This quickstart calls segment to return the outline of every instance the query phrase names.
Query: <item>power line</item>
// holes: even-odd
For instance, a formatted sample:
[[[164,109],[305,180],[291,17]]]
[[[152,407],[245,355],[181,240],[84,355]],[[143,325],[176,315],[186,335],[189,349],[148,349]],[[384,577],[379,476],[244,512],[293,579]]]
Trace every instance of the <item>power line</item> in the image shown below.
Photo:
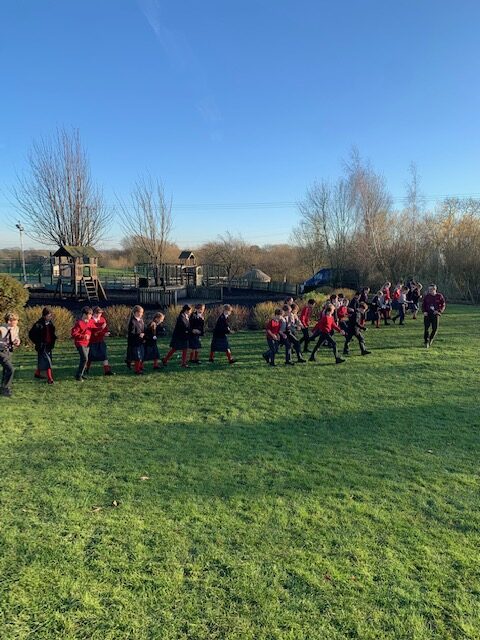
[[[262,201],[258,202],[209,202],[187,203],[172,203],[172,210],[176,211],[203,210],[235,210],[250,209],[254,210],[265,209],[292,208],[298,206],[299,201]],[[475,199],[480,198],[480,193],[459,193],[455,194],[442,194],[420,195],[419,200],[423,202],[427,202],[458,198],[459,199],[471,198]],[[407,203],[409,200],[408,196],[395,196],[391,198],[392,202],[403,203]],[[119,209],[118,205],[113,203],[106,203],[105,206],[111,209]],[[16,207],[8,202],[0,202],[0,206],[14,208]],[[132,210],[132,206],[126,206],[125,209]]]

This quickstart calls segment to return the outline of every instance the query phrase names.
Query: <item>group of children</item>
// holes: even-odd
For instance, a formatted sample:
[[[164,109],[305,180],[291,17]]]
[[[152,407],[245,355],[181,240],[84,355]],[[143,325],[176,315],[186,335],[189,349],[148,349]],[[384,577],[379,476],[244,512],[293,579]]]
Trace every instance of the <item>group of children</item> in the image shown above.
[[[350,344],[355,338],[358,342],[361,355],[369,355],[370,351],[366,349],[364,333],[367,329],[366,325],[369,320],[372,326],[379,328],[382,317],[385,325],[399,321],[400,326],[404,325],[407,311],[412,311],[412,319],[416,319],[419,312],[422,284],[411,279],[406,284],[398,283],[393,290],[390,282],[386,282],[380,290],[369,301],[370,287],[365,287],[355,293],[350,301],[341,294],[333,294],[321,308],[316,323],[310,333],[310,325],[316,303],[314,299],[310,299],[300,312],[297,304],[290,298],[286,300],[283,306],[276,309],[274,315],[266,324],[266,337],[268,349],[261,355],[270,366],[275,366],[275,357],[280,347],[285,346],[285,365],[292,365],[291,353],[293,348],[297,355],[297,362],[306,363],[300,351],[300,347],[303,343],[303,353],[309,353],[308,346],[310,342],[316,342],[308,361],[315,361],[315,355],[321,346],[331,349],[337,365],[346,361],[339,356],[336,343],[333,337],[335,332],[341,334],[345,339],[342,355],[349,355]],[[429,348],[438,330],[439,319],[446,305],[443,295],[437,292],[436,285],[431,284],[423,300],[422,308],[424,316],[424,345]],[[296,333],[302,333],[302,338],[298,339]],[[392,315],[393,310],[397,315]]]
[[[263,354],[264,360],[271,366],[275,366],[275,359],[280,347],[285,347],[285,365],[293,365],[292,352],[296,354],[297,363],[306,363],[305,354],[310,353],[308,360],[313,362],[318,349],[323,346],[331,349],[337,365],[346,361],[339,354],[333,335],[336,331],[345,338],[342,355],[348,355],[351,342],[356,338],[362,355],[368,355],[364,337],[367,321],[379,329],[382,317],[385,325],[398,319],[400,325],[404,325],[406,312],[411,309],[413,320],[418,316],[422,285],[411,280],[405,285],[399,283],[391,294],[391,283],[387,282],[369,301],[370,288],[366,287],[356,293],[349,302],[342,294],[332,294],[322,308],[311,331],[310,327],[316,303],[312,297],[302,309],[289,297],[265,325],[267,349]],[[156,313],[150,322],[145,322],[143,308],[137,304],[133,309],[128,323],[126,365],[137,375],[144,374],[144,362],[152,361],[154,371],[167,366],[174,354],[180,352],[182,368],[201,364],[200,355],[205,328],[205,304],[198,304],[193,308],[186,303],[177,318],[171,337],[170,348],[164,357],[160,358],[158,339],[166,335],[163,313]],[[105,377],[114,375],[108,359],[106,339],[110,334],[104,312],[100,307],[84,307],[70,334],[80,357],[75,376],[76,381],[82,382],[86,379],[93,362],[102,362]],[[46,378],[47,384],[54,384],[52,354],[57,338],[51,310],[47,306],[28,332],[37,352],[37,367],[34,378]],[[17,314],[9,313],[5,316],[5,325],[0,326],[0,364],[2,368],[1,395],[10,397],[14,370],[11,359],[11,352],[20,345]],[[438,330],[440,316],[445,309],[445,300],[432,283],[423,299],[424,341],[426,348],[430,346]],[[232,332],[228,322],[233,308],[226,303],[214,327],[208,362],[214,362],[215,352],[224,352],[230,366],[235,363],[230,348],[228,336]],[[308,345],[315,342],[311,353]]]
[[[282,307],[276,309],[273,317],[266,323],[266,337],[268,349],[261,355],[270,366],[276,366],[275,357],[281,345],[285,347],[285,365],[293,365],[291,354],[292,348],[296,353],[298,363],[306,363],[306,359],[302,356],[301,347],[303,343],[303,354],[310,353],[309,362],[314,362],[316,353],[321,346],[331,348],[336,364],[344,363],[345,359],[338,355],[337,344],[333,338],[334,332],[340,333],[345,339],[343,354],[348,356],[350,343],[355,337],[359,344],[362,356],[371,354],[366,348],[363,333],[366,329],[365,324],[365,317],[368,307],[367,302],[360,302],[359,294],[354,297],[350,307],[348,301],[344,297],[333,294],[321,308],[320,313],[311,333],[309,326],[316,303],[314,299],[310,299],[299,314],[299,308],[292,298],[287,299]],[[316,343],[311,353],[308,347],[311,341]],[[302,339],[297,338],[297,332],[302,332]]]

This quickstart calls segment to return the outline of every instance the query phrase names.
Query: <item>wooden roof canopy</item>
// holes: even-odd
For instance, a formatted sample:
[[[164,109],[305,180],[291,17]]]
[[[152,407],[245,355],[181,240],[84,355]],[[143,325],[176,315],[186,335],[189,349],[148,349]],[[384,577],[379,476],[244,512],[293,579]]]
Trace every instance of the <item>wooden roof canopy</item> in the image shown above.
[[[52,254],[54,258],[55,257],[69,257],[79,259],[83,259],[84,256],[90,258],[97,258],[101,255],[91,246],[78,246],[62,245],[56,252]]]

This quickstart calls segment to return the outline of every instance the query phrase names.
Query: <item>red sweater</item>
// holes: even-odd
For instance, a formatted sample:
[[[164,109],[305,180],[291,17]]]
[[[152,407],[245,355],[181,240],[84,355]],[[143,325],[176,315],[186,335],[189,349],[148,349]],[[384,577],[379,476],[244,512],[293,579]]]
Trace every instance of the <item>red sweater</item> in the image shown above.
[[[444,311],[446,304],[444,296],[441,293],[431,294],[428,293],[424,296],[422,306],[423,312],[427,313],[431,313],[435,312],[441,313]]]
[[[321,317],[314,327],[313,332],[316,333],[325,333],[329,334],[332,330],[332,329],[338,332],[342,331],[340,327],[336,324],[334,319],[332,315],[328,315],[324,314]]]
[[[385,287],[382,289],[385,300],[388,301],[391,299],[390,290],[390,288],[389,287]]]
[[[303,327],[308,327],[312,313],[313,308],[309,305],[308,305],[304,307],[303,308],[300,314],[299,319]]]
[[[344,305],[342,305],[338,308],[337,313],[339,321],[341,321],[348,318],[348,308]]]
[[[105,318],[101,315],[96,321],[92,316],[92,322],[94,323],[94,327],[91,333],[90,344],[103,342],[105,337],[108,332],[108,327]]]
[[[270,332],[275,335],[277,335],[280,333],[281,323],[282,325],[281,320],[277,320],[276,318],[272,318],[266,325],[266,335],[267,339],[272,337],[267,333]]]
[[[75,322],[75,324],[71,331],[71,335],[74,340],[75,347],[82,346],[89,346],[92,332],[95,328],[95,322],[91,319],[87,321],[80,319]]]

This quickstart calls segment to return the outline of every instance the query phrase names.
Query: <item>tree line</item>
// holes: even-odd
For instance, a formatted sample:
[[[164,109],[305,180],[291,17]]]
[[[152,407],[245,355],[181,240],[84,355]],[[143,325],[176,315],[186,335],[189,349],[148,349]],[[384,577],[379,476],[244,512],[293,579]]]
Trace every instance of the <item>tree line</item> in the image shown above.
[[[411,276],[423,282],[434,280],[450,296],[480,303],[480,200],[473,198],[446,197],[429,210],[421,193],[418,171],[412,163],[403,206],[396,209],[384,177],[354,149],[344,163],[342,173],[335,182],[320,178],[310,186],[298,204],[299,220],[288,243],[257,246],[227,232],[194,249],[200,262],[220,264],[230,280],[239,276],[252,266],[258,267],[274,279],[301,282],[323,267],[357,270],[361,283],[378,286],[385,280],[398,281]],[[53,136],[34,143],[28,156],[28,169],[11,189],[12,198],[30,237],[45,245],[101,245],[115,218],[123,230],[121,248],[103,252],[103,266],[128,267],[139,262],[149,262],[157,285],[160,265],[165,262],[175,262],[180,249],[172,240],[172,198],[167,197],[161,180],[148,175],[140,177],[133,185],[128,199],[117,197],[114,208],[107,206],[102,189],[93,180],[87,154],[77,130],[58,129]]]

